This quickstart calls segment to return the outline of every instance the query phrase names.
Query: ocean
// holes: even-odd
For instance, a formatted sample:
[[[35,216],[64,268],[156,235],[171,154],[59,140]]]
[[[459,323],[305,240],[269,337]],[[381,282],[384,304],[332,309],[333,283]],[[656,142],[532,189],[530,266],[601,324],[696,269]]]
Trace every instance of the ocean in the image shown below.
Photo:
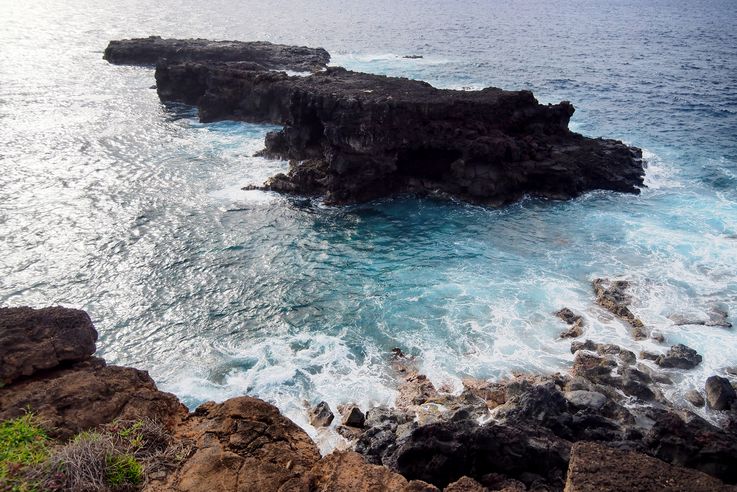
[[[737,1],[515,1],[212,1],[24,2],[0,0],[0,306],[59,304],[88,310],[99,332],[98,353],[112,363],[147,369],[160,387],[177,395],[189,406],[248,393],[271,402],[315,436],[304,412],[307,404],[356,402],[364,409],[394,402],[397,383],[387,361],[394,346],[415,357],[434,385],[460,392],[463,377],[500,378],[516,372],[563,373],[571,367],[570,341],[557,336],[566,326],[551,313],[566,306],[586,317],[586,338],[639,350],[664,351],[669,344],[686,343],[705,357],[694,371],[673,371],[674,386],[662,387],[667,397],[682,403],[682,394],[725,367],[737,365],[737,331],[718,327],[674,324],[672,316],[706,317],[714,307],[727,311],[733,324],[737,317]],[[152,35],[252,40],[325,47],[333,56],[332,64],[357,70],[426,80],[437,87],[531,89],[542,103],[570,100],[576,108],[570,127],[586,135],[616,138],[644,149],[648,163],[646,185],[639,196],[596,191],[566,202],[529,199],[498,209],[424,198],[403,197],[333,208],[314,200],[240,189],[286,169],[287,162],[254,157],[271,126],[237,122],[199,123],[195,108],[159,102],[151,68],[108,65],[101,57],[108,40]],[[632,312],[666,337],[666,344],[633,341],[625,325],[594,304],[591,282],[596,276],[631,280]]]

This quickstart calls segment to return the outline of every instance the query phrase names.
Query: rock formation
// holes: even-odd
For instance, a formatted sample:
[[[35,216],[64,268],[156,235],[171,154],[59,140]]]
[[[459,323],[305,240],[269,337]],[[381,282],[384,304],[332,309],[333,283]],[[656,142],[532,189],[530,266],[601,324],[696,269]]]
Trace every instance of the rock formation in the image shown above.
[[[528,194],[557,199],[572,198],[595,188],[637,193],[644,174],[640,151],[613,140],[591,139],[568,131],[567,124],[574,110],[569,102],[552,105],[540,105],[529,91],[506,91],[492,87],[478,91],[440,90],[424,82],[348,71],[334,67],[307,77],[291,77],[281,73],[259,71],[244,63],[172,63],[165,60],[156,67],[157,92],[163,101],[178,101],[197,105],[202,122],[229,119],[285,124],[284,130],[268,135],[264,155],[292,160],[290,173],[275,176],[266,183],[265,189],[308,195],[321,195],[330,203],[356,202],[403,192],[442,194],[480,203],[503,204]]]
[[[274,44],[268,42],[214,41],[203,39],[163,39],[158,36],[143,38],[111,41],[104,52],[103,58],[112,64],[133,65],[154,65],[164,58],[170,62],[201,61],[235,62],[242,61],[251,63],[252,67],[265,70],[273,69],[301,71],[313,71],[325,68],[330,60],[330,54],[323,49]]]

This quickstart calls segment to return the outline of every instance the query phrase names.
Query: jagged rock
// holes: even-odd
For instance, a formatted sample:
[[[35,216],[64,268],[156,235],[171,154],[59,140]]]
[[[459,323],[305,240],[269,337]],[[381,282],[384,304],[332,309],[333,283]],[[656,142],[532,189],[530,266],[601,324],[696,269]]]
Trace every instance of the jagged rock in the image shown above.
[[[635,490],[643,492],[658,492],[666,490],[675,492],[722,491],[730,491],[737,490],[735,487],[729,486],[710,476],[700,472],[670,465],[659,460],[639,453],[618,450],[592,442],[580,442],[573,445],[566,483],[565,492],[618,492],[626,490]]]
[[[560,337],[563,338],[574,338],[583,335],[584,320],[580,315],[576,315],[573,311],[568,308],[563,308],[554,314],[570,326],[568,329],[561,332]]]
[[[342,421],[342,425],[357,428],[363,428],[365,421],[365,415],[361,412],[360,408],[355,405],[349,405],[345,406],[339,406],[338,410],[341,414],[343,416]]]
[[[575,376],[580,376],[594,383],[606,385],[619,385],[618,378],[612,375],[612,371],[617,365],[615,361],[608,357],[600,357],[591,353],[583,351],[577,351],[575,357],[571,372]]]
[[[660,367],[669,368],[692,369],[702,362],[702,356],[698,354],[695,350],[682,344],[678,344],[673,346],[672,346],[666,354],[658,356],[655,361]]]
[[[315,406],[316,407],[311,408],[309,412],[310,424],[316,427],[326,427],[330,425],[334,419],[334,415],[332,411],[327,403],[322,401]]]
[[[83,430],[94,428],[118,419],[129,420],[146,417],[158,420],[172,426],[187,414],[186,408],[172,394],[159,391],[147,372],[131,368],[106,365],[103,359],[94,358],[69,366],[43,372],[16,382],[0,390],[0,420],[18,417],[29,407],[48,428],[54,437],[65,439]]]
[[[489,489],[485,487],[475,480],[469,477],[465,476],[458,480],[448,485],[444,490],[444,492],[488,492]]]
[[[465,378],[461,381],[464,387],[464,391],[467,391],[481,399],[484,400],[488,408],[492,409],[506,402],[506,385],[500,382],[493,382],[471,378]]]
[[[662,460],[675,465],[699,470],[731,484],[737,483],[737,435],[714,426],[696,415],[687,413],[682,416],[671,411],[649,408],[646,417],[654,423],[640,442],[643,451]]]
[[[396,401],[396,406],[401,409],[406,409],[423,404],[438,397],[438,392],[430,380],[425,375],[412,372],[406,376],[401,383],[398,389],[398,395]]]
[[[201,405],[178,427],[177,437],[194,443],[195,451],[155,490],[184,492],[241,491],[261,491],[306,490],[302,483],[303,478],[320,458],[319,451],[306,433],[295,424],[281,415],[276,407],[258,399],[249,397],[236,397],[219,404],[211,402]]]
[[[89,359],[96,349],[97,333],[89,316],[84,311],[59,307],[52,307],[37,309],[28,307],[0,308],[0,383],[8,384],[24,376],[30,376],[39,371],[54,368],[63,363],[83,361]]]
[[[567,126],[574,107],[566,101],[556,105],[540,105],[529,91],[514,92],[493,88],[476,91],[439,90],[424,82],[352,72],[334,67],[307,77],[291,77],[286,74],[253,70],[253,65],[240,63],[160,63],[155,72],[160,99],[196,104],[202,121],[229,119],[271,122],[286,125],[282,131],[268,135],[264,155],[293,160],[289,173],[274,176],[263,187],[275,191],[323,196],[329,204],[362,201],[404,192],[445,195],[485,204],[505,204],[528,194],[557,199],[571,198],[593,189],[638,193],[644,174],[640,151],[613,140],[592,139],[570,132]]]
[[[630,296],[626,294],[626,290],[629,286],[629,282],[621,280],[614,281],[607,279],[596,278],[593,282],[593,286],[596,298],[596,302],[613,314],[628,323],[632,329],[633,337],[638,340],[646,339],[648,335],[646,330],[642,321],[633,314],[628,307],[631,302]]]
[[[627,367],[622,373],[622,390],[627,394],[645,400],[651,400],[655,397],[655,393],[650,389],[649,385],[653,383],[652,379],[648,374],[631,367]]]
[[[316,463],[304,479],[306,486],[305,490],[319,492],[342,492],[346,491],[357,492],[391,491],[404,492],[440,492],[437,488],[427,483],[416,480],[409,481],[402,476],[385,467],[366,463],[360,455],[354,452],[346,451],[338,451],[332,453]]]
[[[640,359],[656,361],[660,355],[647,351],[641,351],[639,354]]]
[[[643,363],[637,363],[637,369],[644,373],[648,376],[654,381],[658,383],[668,385],[672,385],[673,383],[672,379],[667,375],[659,371],[653,369]]]
[[[737,398],[737,394],[728,379],[718,376],[711,376],[706,381],[705,387],[706,391],[706,401],[709,407],[716,410],[728,410],[733,407]]]
[[[684,396],[686,400],[696,407],[702,407],[706,404],[704,398],[698,390],[692,389],[687,392]]]
[[[567,391],[564,396],[571,404],[577,407],[583,407],[590,408],[594,410],[599,410],[606,404],[608,400],[606,396],[598,392],[582,390]]]
[[[612,355],[617,357],[620,361],[626,365],[630,365],[637,361],[634,353],[619,346],[614,344],[606,344],[596,343],[588,339],[584,342],[572,342],[571,347],[571,353],[575,353],[580,350],[587,350],[595,352],[602,356],[607,356]]]
[[[480,425],[470,418],[435,423],[417,428],[410,435],[398,442],[390,454],[383,456],[383,463],[409,479],[420,479],[442,488],[465,475],[477,480],[489,473],[500,473],[516,479],[525,473],[535,473],[545,478],[549,483],[561,486],[568,459],[570,444],[545,430],[529,426],[522,428],[494,424]]]
[[[232,62],[250,62],[254,68],[305,71],[311,71],[325,68],[330,60],[328,52],[321,48],[312,48],[274,44],[268,42],[214,41],[203,39],[163,39],[158,36],[143,38],[111,41],[104,52],[103,58],[113,64],[136,65],[154,65],[162,59],[172,62],[205,61]]]

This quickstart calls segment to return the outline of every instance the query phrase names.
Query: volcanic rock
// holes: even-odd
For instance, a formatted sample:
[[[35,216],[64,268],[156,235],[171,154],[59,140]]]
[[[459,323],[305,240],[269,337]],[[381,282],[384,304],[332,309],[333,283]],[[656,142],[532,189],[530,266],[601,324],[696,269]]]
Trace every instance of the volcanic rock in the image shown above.
[[[684,396],[684,398],[696,407],[702,407],[706,404],[704,398],[698,390],[692,389],[687,392]]]
[[[504,204],[528,194],[557,199],[571,198],[593,189],[638,193],[644,173],[640,150],[613,140],[591,139],[571,132],[566,126],[574,110],[570,102],[542,106],[529,91],[505,91],[494,87],[476,91],[438,90],[425,82],[353,72],[334,67],[307,77],[291,77],[287,74],[254,70],[252,64],[203,62],[172,63],[167,61],[157,64],[156,79],[160,99],[197,105],[202,122],[229,119],[285,124],[284,130],[268,135],[264,155],[292,160],[290,173],[275,175],[263,188],[283,192],[323,196],[329,204],[362,201],[403,192],[449,195],[479,203]]]
[[[135,65],[154,65],[164,58],[169,62],[208,61],[219,62],[250,62],[253,68],[304,71],[313,71],[325,68],[330,60],[330,54],[322,48],[312,48],[274,44],[268,42],[214,41],[203,39],[163,39],[157,35],[143,38],[110,41],[104,52],[103,58],[112,64]]]
[[[626,490],[635,490],[643,492],[658,492],[666,490],[676,492],[735,491],[735,487],[726,485],[710,476],[700,472],[671,465],[657,459],[639,453],[618,450],[592,442],[580,442],[573,445],[566,483],[565,492],[618,492]]]
[[[658,357],[655,361],[660,367],[669,368],[692,369],[702,362],[702,356],[698,354],[695,350],[682,344],[678,344],[671,347],[666,354],[658,356]]]
[[[626,290],[629,286],[629,282],[622,280],[613,281],[608,279],[597,278],[593,282],[593,286],[596,297],[596,302],[616,316],[628,323],[632,329],[633,337],[638,340],[646,339],[648,335],[646,330],[642,321],[633,314],[628,307],[631,302],[630,296],[626,294]]]
[[[709,407],[716,410],[728,410],[733,407],[737,398],[737,394],[728,379],[718,376],[711,376],[706,381],[705,390],[706,388],[706,401]]]
[[[448,485],[444,490],[444,492],[488,492],[489,489],[485,487],[475,480],[469,477],[465,476],[458,480]]]
[[[316,427],[326,427],[330,425],[334,419],[334,415],[328,404],[323,401],[319,403],[309,411],[310,424]]]
[[[167,477],[165,483],[158,486],[160,490],[173,490],[181,492],[246,491],[305,490],[301,485],[304,476],[320,458],[319,450],[306,433],[290,420],[282,416],[276,407],[260,400],[248,397],[236,397],[219,404],[212,402],[204,403],[180,425],[177,431],[177,438],[194,442],[195,452],[184,461],[177,470]]]
[[[365,421],[365,416],[358,406],[354,405],[346,405],[344,406],[339,406],[338,409],[342,416],[342,425],[357,428],[363,428]]]
[[[90,318],[84,311],[59,307],[51,307],[40,309],[33,309],[28,307],[0,308],[0,383],[7,384],[24,376],[29,376],[41,370],[57,367],[61,364],[86,360],[95,352],[95,344],[98,336]]]

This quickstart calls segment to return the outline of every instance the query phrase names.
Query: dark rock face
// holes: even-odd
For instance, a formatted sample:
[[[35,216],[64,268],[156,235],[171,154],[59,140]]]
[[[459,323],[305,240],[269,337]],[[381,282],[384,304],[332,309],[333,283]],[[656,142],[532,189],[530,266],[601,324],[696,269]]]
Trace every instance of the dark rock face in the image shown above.
[[[734,406],[737,399],[737,394],[728,379],[718,376],[711,376],[706,381],[705,390],[706,388],[706,400],[709,407],[716,410],[728,410]]]
[[[311,71],[325,68],[330,59],[329,53],[323,49],[273,44],[268,42],[214,41],[203,39],[163,39],[157,35],[152,37],[112,41],[105,50],[103,58],[112,64],[139,65],[155,65],[159,60],[166,59],[171,62],[200,61],[241,62],[251,62],[254,68],[302,71]]]
[[[678,344],[671,347],[667,353],[658,357],[655,361],[660,367],[669,368],[692,369],[702,362],[702,356],[698,354],[695,350],[682,344]]]
[[[639,453],[618,450],[591,442],[579,442],[572,447],[570,464],[567,475],[566,492],[617,492],[627,490],[635,490],[643,492],[669,491],[681,492],[733,491],[737,488],[723,484],[718,480],[703,473],[670,465],[659,460]]]
[[[62,363],[86,360],[95,352],[95,345],[98,336],[90,318],[84,311],[59,307],[52,307],[35,310],[29,307],[0,308],[0,382],[7,384],[23,376],[29,376],[38,371],[55,367]]]
[[[174,63],[160,62],[155,73],[160,99],[198,105],[201,121],[231,119],[285,124],[284,130],[268,135],[264,155],[293,160],[290,172],[272,177],[263,188],[277,191],[322,196],[331,204],[362,201],[403,192],[428,193],[451,196],[478,203],[503,204],[529,194],[556,199],[567,199],[596,188],[637,194],[644,174],[640,151],[613,140],[592,139],[570,132],[566,126],[574,110],[572,104],[540,105],[529,91],[514,92],[493,88],[476,91],[441,90],[419,81],[352,72],[336,67],[307,77],[290,77],[283,73],[256,71],[251,63]]]
[[[442,488],[464,476],[479,479],[488,473],[500,473],[509,477],[522,477],[526,474],[534,474],[561,488],[568,461],[570,443],[559,438],[544,429],[522,428],[493,424],[481,425],[470,419],[440,422],[420,427],[399,442],[392,453],[384,457],[383,463],[409,479],[419,479]]]

